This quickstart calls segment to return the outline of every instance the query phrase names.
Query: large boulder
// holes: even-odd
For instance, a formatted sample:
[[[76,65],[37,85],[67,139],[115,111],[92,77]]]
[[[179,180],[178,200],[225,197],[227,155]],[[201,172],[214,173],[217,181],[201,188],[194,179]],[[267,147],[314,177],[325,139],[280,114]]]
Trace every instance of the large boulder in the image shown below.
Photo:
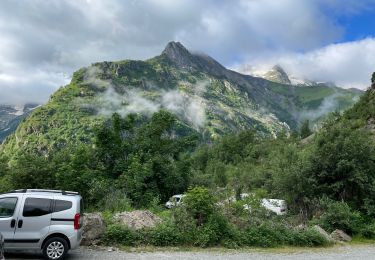
[[[314,225],[313,228],[316,231],[323,237],[328,241],[331,242],[333,242],[333,240],[331,236],[322,228],[318,225]]]
[[[85,213],[83,219],[83,238],[81,244],[87,246],[91,245],[95,245],[99,242],[101,237],[104,233],[106,229],[105,223],[101,213]]]
[[[344,231],[337,229],[335,230],[331,233],[331,236],[334,240],[339,241],[346,242],[350,242],[352,239],[353,238],[344,232]]]
[[[154,227],[162,221],[161,218],[160,218],[149,211],[135,210],[137,211],[127,212],[118,213],[114,216],[114,220],[119,223],[123,224],[127,226],[131,229],[136,230],[147,228],[151,228]]]

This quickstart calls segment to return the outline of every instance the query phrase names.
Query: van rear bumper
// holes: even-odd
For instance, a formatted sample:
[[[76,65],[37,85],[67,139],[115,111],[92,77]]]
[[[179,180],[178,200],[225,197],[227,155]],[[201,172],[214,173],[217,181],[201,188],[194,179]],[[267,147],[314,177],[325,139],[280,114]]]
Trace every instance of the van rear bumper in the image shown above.
[[[69,236],[70,244],[70,249],[72,250],[78,248],[80,246],[82,239],[82,233],[83,229],[81,228],[82,229],[75,231],[78,232],[74,235],[70,237]]]

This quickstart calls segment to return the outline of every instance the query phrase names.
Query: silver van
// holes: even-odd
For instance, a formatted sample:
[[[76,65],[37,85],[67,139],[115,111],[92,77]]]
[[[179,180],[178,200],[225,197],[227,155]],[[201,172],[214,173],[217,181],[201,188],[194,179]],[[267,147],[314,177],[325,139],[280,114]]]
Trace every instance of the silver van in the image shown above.
[[[77,192],[73,192],[53,190],[27,189],[23,190],[17,190],[6,193],[0,194],[0,231],[4,238],[5,244],[5,251],[24,250],[41,250],[46,259],[50,259],[59,260],[64,258],[70,249],[74,249],[78,247],[82,239],[83,207],[82,198]]]

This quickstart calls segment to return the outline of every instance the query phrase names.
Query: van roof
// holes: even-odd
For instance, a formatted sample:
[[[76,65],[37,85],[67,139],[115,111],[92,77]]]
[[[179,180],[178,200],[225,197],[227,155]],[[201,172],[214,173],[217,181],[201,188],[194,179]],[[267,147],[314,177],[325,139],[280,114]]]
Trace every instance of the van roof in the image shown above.
[[[77,196],[81,195],[77,192],[71,191],[57,190],[39,189],[17,189],[19,190],[14,190],[1,194],[12,194],[17,193],[17,194],[21,193],[30,194],[30,193],[37,194],[43,194],[48,195],[46,194],[53,195],[59,194],[64,195]]]
[[[187,195],[181,194],[175,194],[177,195],[173,195],[172,198],[179,198],[184,197]]]

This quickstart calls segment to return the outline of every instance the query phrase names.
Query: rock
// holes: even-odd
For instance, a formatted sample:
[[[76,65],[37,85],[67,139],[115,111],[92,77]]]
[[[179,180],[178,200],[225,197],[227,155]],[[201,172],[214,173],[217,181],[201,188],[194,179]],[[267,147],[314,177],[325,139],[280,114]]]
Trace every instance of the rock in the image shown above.
[[[86,245],[87,246],[92,245],[96,245],[99,241],[101,237],[104,233],[106,229],[106,227],[102,216],[101,213],[85,213],[83,219],[83,234],[82,245]]]
[[[295,227],[295,228],[299,230],[303,230],[307,228],[307,225],[305,224],[299,224],[299,225]]]
[[[331,234],[331,236],[334,240],[339,241],[346,242],[350,242],[352,240],[351,236],[350,236],[343,231],[338,229],[334,230]]]
[[[328,241],[331,242],[333,242],[333,240],[331,236],[322,228],[318,225],[314,225],[313,228],[316,231]]]
[[[161,218],[158,217],[149,211],[135,210],[137,211],[127,212],[118,213],[114,216],[114,220],[129,227],[130,229],[137,230],[145,228],[150,228],[154,227],[162,221]]]

